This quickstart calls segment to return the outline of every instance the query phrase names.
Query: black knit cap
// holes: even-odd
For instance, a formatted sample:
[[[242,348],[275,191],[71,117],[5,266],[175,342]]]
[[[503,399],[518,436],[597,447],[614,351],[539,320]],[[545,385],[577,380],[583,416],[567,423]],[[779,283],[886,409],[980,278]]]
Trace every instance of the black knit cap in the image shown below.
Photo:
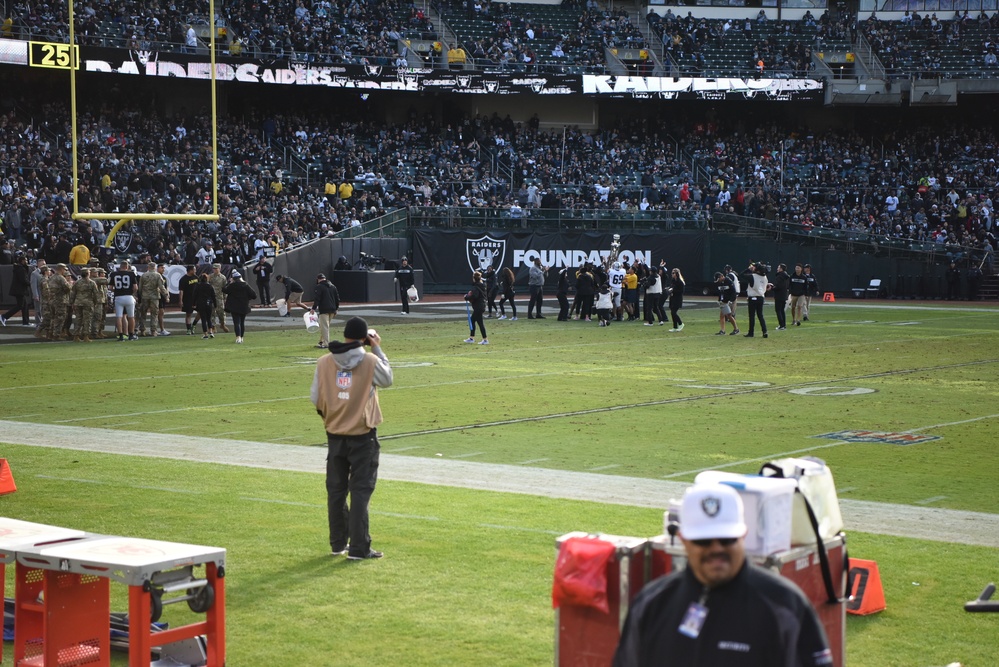
[[[346,322],[343,334],[346,339],[364,340],[368,334],[368,324],[363,318],[357,317],[353,317]]]

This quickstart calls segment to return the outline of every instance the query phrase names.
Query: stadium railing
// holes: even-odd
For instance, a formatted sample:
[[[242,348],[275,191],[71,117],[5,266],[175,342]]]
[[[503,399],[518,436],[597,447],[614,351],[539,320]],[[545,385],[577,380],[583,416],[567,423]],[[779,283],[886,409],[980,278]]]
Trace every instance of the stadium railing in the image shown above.
[[[626,211],[602,209],[551,209],[529,208],[523,209],[472,207],[412,207],[409,212],[409,227],[489,229],[493,230],[574,231],[662,231],[703,230],[708,228],[708,220],[704,211]]]

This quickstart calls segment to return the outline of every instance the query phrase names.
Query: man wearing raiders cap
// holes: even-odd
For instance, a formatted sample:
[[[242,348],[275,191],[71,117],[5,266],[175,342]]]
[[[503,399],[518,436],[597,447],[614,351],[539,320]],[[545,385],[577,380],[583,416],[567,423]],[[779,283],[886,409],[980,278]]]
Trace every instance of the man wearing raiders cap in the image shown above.
[[[698,484],[687,489],[681,506],[680,533],[688,559],[687,568],[650,582],[632,602],[613,663],[614,667],[664,666],[703,667],[734,665],[741,667],[816,667],[834,664],[825,633],[810,602],[793,583],[746,560],[743,541],[747,531],[741,498],[733,488],[722,484]]]

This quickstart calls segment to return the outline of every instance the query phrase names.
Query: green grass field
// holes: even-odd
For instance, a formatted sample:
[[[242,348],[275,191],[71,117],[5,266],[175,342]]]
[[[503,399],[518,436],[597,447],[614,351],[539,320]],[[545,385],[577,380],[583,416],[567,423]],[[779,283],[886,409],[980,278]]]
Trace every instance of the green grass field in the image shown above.
[[[604,329],[581,323],[487,321],[491,346],[463,345],[464,321],[372,320],[395,367],[395,386],[382,392],[384,453],[682,481],[709,467],[755,473],[762,460],[808,449],[830,463],[842,498],[995,513],[994,449],[999,355],[995,308],[903,308],[814,304],[812,322],[768,338],[716,337],[716,310],[705,302],[684,310],[685,331],[623,323]],[[322,475],[0,444],[21,488],[0,500],[0,515],[96,531],[227,547],[229,664],[543,665],[552,663],[553,625],[550,596],[555,537],[572,529],[644,536],[661,532],[662,511],[382,480],[372,503],[372,535],[385,560],[351,565],[328,557]],[[275,447],[324,444],[324,430],[307,397],[317,351],[305,330],[255,331],[251,320],[246,345],[233,346],[231,334],[208,341],[186,336],[122,343],[0,345],[0,418],[11,421],[120,429],[124,439],[148,432],[269,442]],[[848,665],[999,665],[998,618],[961,610],[999,570],[995,548],[850,532],[850,554],[879,561],[889,610],[872,618],[848,618]],[[847,429],[917,433],[941,439],[905,446],[814,438]],[[184,621],[186,612],[172,606],[166,620]],[[113,586],[121,609],[124,591]]]

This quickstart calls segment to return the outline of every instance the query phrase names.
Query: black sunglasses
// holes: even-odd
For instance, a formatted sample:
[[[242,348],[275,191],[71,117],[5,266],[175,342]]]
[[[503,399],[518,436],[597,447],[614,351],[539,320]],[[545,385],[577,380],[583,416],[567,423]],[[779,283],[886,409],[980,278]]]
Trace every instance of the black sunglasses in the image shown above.
[[[721,546],[726,547],[731,546],[737,542],[738,538],[711,538],[707,539],[701,539],[689,540],[699,547],[709,547],[713,542],[717,541]]]

